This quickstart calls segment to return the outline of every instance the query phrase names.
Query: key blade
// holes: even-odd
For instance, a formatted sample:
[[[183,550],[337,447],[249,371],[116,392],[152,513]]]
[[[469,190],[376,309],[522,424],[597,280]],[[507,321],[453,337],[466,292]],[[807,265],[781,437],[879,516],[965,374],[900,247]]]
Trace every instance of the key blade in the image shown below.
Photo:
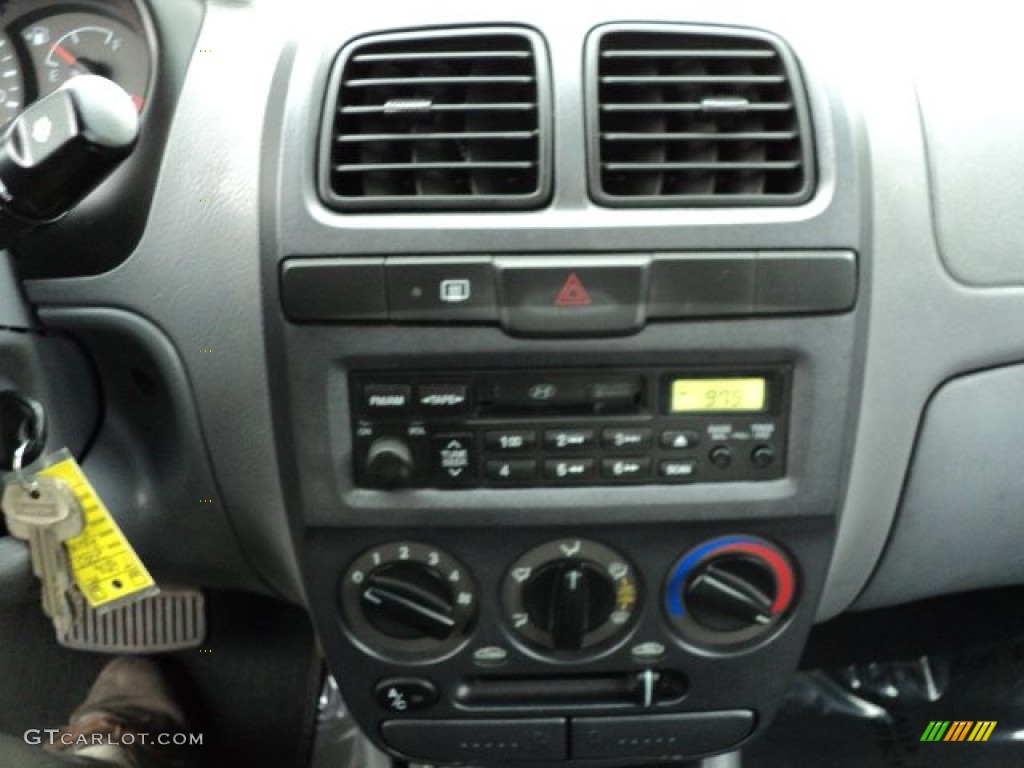
[[[34,477],[27,483],[9,482],[0,500],[9,531],[14,535],[28,541],[34,572],[41,582],[41,608],[52,621],[58,635],[63,636],[70,631],[75,616],[69,595],[73,580],[67,555],[63,542],[79,534],[83,526],[83,512],[72,491],[62,480],[48,477]]]

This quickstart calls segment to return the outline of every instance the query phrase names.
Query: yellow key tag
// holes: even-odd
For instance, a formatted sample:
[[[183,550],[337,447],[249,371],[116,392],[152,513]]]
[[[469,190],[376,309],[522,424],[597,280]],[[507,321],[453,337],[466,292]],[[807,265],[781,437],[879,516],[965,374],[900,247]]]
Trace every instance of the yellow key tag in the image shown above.
[[[75,581],[91,608],[103,611],[158,593],[160,589],[73,457],[65,449],[52,458],[53,463],[41,470],[38,474],[59,478],[68,484],[81,506],[84,519],[82,533],[65,542],[71,571]]]

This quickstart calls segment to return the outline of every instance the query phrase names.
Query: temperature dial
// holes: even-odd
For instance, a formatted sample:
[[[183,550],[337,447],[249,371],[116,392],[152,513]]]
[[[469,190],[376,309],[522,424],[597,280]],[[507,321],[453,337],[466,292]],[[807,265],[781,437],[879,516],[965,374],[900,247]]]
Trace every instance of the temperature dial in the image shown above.
[[[533,645],[546,649],[567,653],[588,649],[626,635],[637,607],[638,589],[633,568],[620,554],[599,543],[578,539],[566,539],[545,544],[527,553],[515,563],[506,576],[503,586],[503,597],[506,614],[516,634]]]
[[[377,547],[364,553],[351,564],[343,577],[340,589],[340,602],[346,625],[365,650],[407,660],[441,657],[461,646],[466,640],[477,613],[477,596],[475,586],[465,567],[441,549],[417,542],[396,542]]]
[[[701,645],[719,647],[743,645],[759,639],[772,631],[788,613],[795,597],[795,579],[793,567],[785,554],[772,544],[752,536],[733,536],[710,541],[688,552],[674,566],[667,581],[665,595],[665,610],[670,623],[687,639]]]

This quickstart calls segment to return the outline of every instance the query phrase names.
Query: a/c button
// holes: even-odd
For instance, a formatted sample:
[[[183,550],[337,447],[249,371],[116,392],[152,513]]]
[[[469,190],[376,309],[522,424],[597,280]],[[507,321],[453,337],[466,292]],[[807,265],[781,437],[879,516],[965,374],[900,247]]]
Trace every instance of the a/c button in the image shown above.
[[[434,705],[438,699],[438,692],[434,684],[428,680],[416,678],[394,678],[381,681],[375,686],[374,697],[379,707],[393,713],[402,713],[422,711]]]

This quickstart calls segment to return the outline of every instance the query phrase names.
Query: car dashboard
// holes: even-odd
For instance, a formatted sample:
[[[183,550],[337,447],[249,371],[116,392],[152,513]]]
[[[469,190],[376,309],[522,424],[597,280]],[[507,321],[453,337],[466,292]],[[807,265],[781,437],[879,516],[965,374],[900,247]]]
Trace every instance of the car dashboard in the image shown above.
[[[263,592],[304,606],[355,722],[380,747],[399,758],[430,763],[640,765],[740,750],[770,725],[814,625],[841,614],[1021,582],[1016,505],[1024,490],[1012,459],[1024,412],[1014,406],[1024,372],[1016,329],[1024,312],[1017,205],[1024,197],[1020,106],[1010,99],[1009,33],[937,8],[926,36],[908,10],[880,16],[792,3],[594,4],[571,11],[531,1],[498,10],[458,1],[435,7],[396,0],[357,9],[314,0],[286,3],[177,0],[57,5],[6,2],[0,48],[7,119],[83,67],[119,82],[141,111],[136,152],[69,216],[13,245],[1,341],[0,383],[34,392],[51,410],[51,448],[70,447],[159,582]]]

